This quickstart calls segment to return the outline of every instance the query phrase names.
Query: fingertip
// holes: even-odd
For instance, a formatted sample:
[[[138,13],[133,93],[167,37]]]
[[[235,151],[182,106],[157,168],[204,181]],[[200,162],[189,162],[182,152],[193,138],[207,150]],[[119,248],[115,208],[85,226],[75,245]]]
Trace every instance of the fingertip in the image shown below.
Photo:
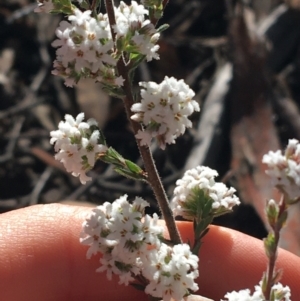
[[[122,301],[131,300],[131,296],[140,298],[143,294],[129,286],[118,286],[116,290],[117,280],[108,281],[104,273],[95,273],[99,265],[99,256],[95,256],[89,260],[86,259],[87,247],[80,244],[79,239],[82,223],[90,212],[91,208],[52,204],[34,206],[10,212],[1,216],[0,221],[1,234],[0,239],[0,272],[1,300],[20,301],[68,301],[95,300],[101,298],[105,300],[115,300],[122,296]]]
[[[80,244],[79,239],[82,223],[90,212],[91,208],[60,205],[54,205],[36,206],[4,214],[0,217],[0,274],[1,296],[5,300],[16,301],[37,300],[50,301],[89,300],[102,299],[107,301],[122,298],[122,301],[146,300],[144,293],[129,286],[118,285],[116,276],[111,282],[107,280],[105,273],[96,273],[95,271],[99,266],[99,256],[94,256],[91,260],[86,260],[87,247]],[[254,238],[230,229],[210,225],[210,230],[204,238],[200,253],[200,275],[199,280],[200,294],[218,301],[229,291],[248,288],[253,289],[254,285],[258,284],[267,265],[267,261],[263,248],[263,242]],[[300,294],[298,284],[300,277],[300,271],[294,267],[300,266],[300,258],[284,250],[279,250],[278,266],[284,269],[282,283],[290,286],[293,296]],[[177,222],[184,242],[193,241],[193,234],[192,223],[186,222]]]
[[[198,281],[200,289],[199,293],[204,296],[217,300],[222,299],[227,292],[236,291],[248,288],[252,291],[262,278],[264,272],[267,268],[268,261],[264,250],[263,241],[234,230],[222,227],[215,226],[211,226],[208,234],[204,237],[199,256],[199,270],[200,274]],[[280,282],[284,285],[288,285],[292,291],[292,295],[297,296],[300,292],[299,282],[300,278],[300,269],[296,268],[300,266],[300,258],[297,256],[283,249],[279,249],[276,268],[283,269],[283,276]],[[193,241],[193,234],[192,223],[180,222],[178,224],[182,237],[186,241]]]

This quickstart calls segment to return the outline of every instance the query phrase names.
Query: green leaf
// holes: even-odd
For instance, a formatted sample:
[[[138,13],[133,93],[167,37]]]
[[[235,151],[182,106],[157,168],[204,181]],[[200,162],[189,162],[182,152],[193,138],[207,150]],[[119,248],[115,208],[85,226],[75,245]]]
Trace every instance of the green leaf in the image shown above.
[[[73,13],[75,8],[75,6],[73,6],[70,0],[53,0],[54,7],[54,11],[52,12],[59,13],[63,13],[68,15]]]
[[[145,60],[146,56],[138,53],[130,53],[130,60],[129,71],[132,72]]]
[[[197,187],[193,189],[190,195],[186,201],[182,204],[183,209],[186,211],[191,218],[196,220],[198,224],[204,219],[212,216],[212,208],[213,200],[207,195],[206,195],[204,191],[198,187]]]
[[[100,134],[98,140],[99,143],[103,145],[107,146],[106,140],[103,132],[101,129],[98,129]]]
[[[98,12],[100,11],[102,2],[100,1],[102,0],[96,0],[95,8],[99,11]]]
[[[116,40],[116,48],[119,52],[123,52],[124,50],[125,45],[124,40],[123,38],[120,38]]]
[[[131,161],[123,158],[116,150],[111,147],[108,148],[108,149],[99,159],[106,163],[108,163],[114,165],[114,170],[118,173],[128,178],[134,179],[137,180],[147,181],[147,176],[146,172],[137,165]]]
[[[278,218],[277,225],[279,228],[280,229],[284,226],[287,220],[288,214],[287,210],[285,210],[281,213],[280,213]]]
[[[147,180],[143,177],[145,176],[135,174],[126,169],[119,167],[115,167],[114,170],[118,173],[126,177],[131,179],[144,181]]]
[[[198,242],[194,245],[192,250],[191,250],[194,255],[198,256],[199,254],[200,248],[202,244],[203,243],[199,240],[200,241],[196,241]]]
[[[165,24],[161,25],[158,29],[157,27],[157,32],[161,33],[162,32],[166,30],[170,27],[169,24]]]
[[[125,159],[115,150],[111,147],[109,147],[105,154],[105,155],[100,158],[103,162],[108,163],[115,165],[119,167],[124,167],[125,165]]]
[[[280,281],[282,277],[283,273],[283,269],[276,269],[278,270],[274,271],[272,280],[274,284],[275,283],[276,283]]]
[[[206,217],[212,215],[213,208],[212,210],[213,201],[209,196],[203,195],[203,200],[204,198],[202,210],[203,212],[203,217]]]
[[[134,173],[135,173],[139,174],[143,172],[143,170],[137,165],[131,161],[126,159],[125,158],[125,163],[128,168],[128,169]]]
[[[86,10],[89,10],[90,8],[90,6],[88,2],[86,1],[82,1],[80,5],[80,7]]]
[[[267,275],[264,271],[263,276],[261,282],[261,286],[263,294],[267,293],[266,292],[268,280],[267,277]]]
[[[207,228],[201,233],[200,238],[201,239],[209,232],[209,228]]]
[[[122,100],[125,95],[123,89],[119,87],[110,85],[105,83],[101,82],[102,88],[103,91],[107,93],[111,96],[113,96]]]
[[[273,233],[269,233],[267,237],[263,239],[264,244],[265,252],[268,258],[275,256],[276,252],[276,248],[275,237]]]

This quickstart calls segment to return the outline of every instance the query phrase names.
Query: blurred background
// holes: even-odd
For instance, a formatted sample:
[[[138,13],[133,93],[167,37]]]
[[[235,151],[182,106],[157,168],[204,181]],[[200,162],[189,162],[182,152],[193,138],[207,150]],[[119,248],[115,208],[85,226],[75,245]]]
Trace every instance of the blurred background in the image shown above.
[[[196,93],[196,99],[200,104],[202,112],[192,115],[194,127],[164,151],[160,150],[155,143],[151,146],[158,169],[170,199],[176,181],[185,171],[198,165],[206,165],[219,171],[219,180],[235,188],[243,204],[231,214],[214,220],[216,224],[227,226],[259,238],[266,236],[264,208],[267,199],[280,197],[271,185],[261,162],[262,156],[270,150],[283,149],[290,138],[300,139],[300,0],[188,0],[170,0],[160,24],[167,23],[171,26],[161,37],[159,54],[161,59],[148,64],[143,63],[136,72],[136,82],[149,80],[160,82],[166,75],[185,80]],[[81,81],[75,89],[66,88],[60,78],[51,75],[52,63],[55,57],[55,50],[50,46],[62,16],[33,13],[36,3],[30,0],[0,0],[0,213],[28,206],[56,202],[83,204],[100,204],[106,201],[111,201],[125,193],[132,197],[138,195],[146,199],[152,205],[148,212],[159,212],[153,193],[146,184],[126,179],[115,173],[111,167],[99,162],[91,173],[94,180],[82,186],[78,180],[67,173],[59,162],[55,161],[53,148],[49,142],[49,132],[55,129],[66,113],[74,116],[83,111],[87,119],[92,117],[97,120],[105,135],[108,143],[125,157],[142,165],[133,136],[120,100],[109,97],[102,92],[100,85],[88,80]],[[289,219],[280,243],[283,247],[300,256],[300,208],[296,205],[289,209]]]

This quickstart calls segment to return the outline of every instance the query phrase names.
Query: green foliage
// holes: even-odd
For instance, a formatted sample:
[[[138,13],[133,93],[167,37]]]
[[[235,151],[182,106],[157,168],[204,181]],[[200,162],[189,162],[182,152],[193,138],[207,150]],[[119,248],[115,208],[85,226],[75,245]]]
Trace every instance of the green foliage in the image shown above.
[[[269,233],[267,237],[263,239],[266,254],[268,258],[275,256],[277,247],[274,234],[273,233]]]
[[[53,0],[54,10],[50,13],[62,13],[68,15],[72,14],[74,11],[75,6],[73,5],[72,4],[70,0]]]
[[[114,170],[118,173],[128,178],[139,180],[146,181],[147,179],[146,173],[137,165],[131,161],[127,159],[124,159],[116,150],[111,147],[109,147],[105,154],[98,158],[101,160],[106,163],[108,163],[114,165]]]
[[[271,203],[269,202],[266,209],[266,213],[268,220],[269,223],[273,230],[276,224],[278,219],[279,209],[278,205],[274,202],[275,203]]]
[[[111,85],[101,82],[102,88],[102,90],[111,96],[121,99],[125,96],[123,89],[120,87],[116,87],[118,86]]]

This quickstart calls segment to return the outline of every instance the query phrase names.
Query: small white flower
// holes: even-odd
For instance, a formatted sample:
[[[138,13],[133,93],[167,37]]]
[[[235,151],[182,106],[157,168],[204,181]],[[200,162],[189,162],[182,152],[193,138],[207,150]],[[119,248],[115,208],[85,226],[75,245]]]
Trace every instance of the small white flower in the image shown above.
[[[110,67],[116,65],[116,61],[113,55],[113,49],[114,45],[111,39],[111,34],[107,15],[100,14],[92,18],[90,10],[82,11],[76,8],[73,13],[73,14],[68,17],[68,21],[62,21],[56,31],[57,39],[52,44],[53,46],[58,48],[56,52],[57,57],[54,69],[53,74],[62,76],[66,79],[64,83],[68,86],[74,86],[81,77],[96,78],[103,76],[101,69],[104,66]]]
[[[120,76],[115,79],[115,83],[114,84],[119,87],[122,86],[123,86],[124,81],[125,81],[122,76]]]
[[[145,292],[157,298],[163,298],[164,301],[168,301],[172,299],[181,301],[185,295],[189,294],[189,290],[195,291],[198,290],[198,286],[195,282],[195,280],[198,276],[198,257],[192,254],[188,245],[184,244],[176,245],[172,248],[163,243],[158,250],[150,250],[148,257],[148,263],[142,271],[144,277],[150,282],[146,287]]]
[[[89,138],[82,137],[81,142],[82,147],[81,152],[82,155],[87,157],[89,165],[94,166],[96,159],[97,154],[101,153],[105,153],[107,149],[107,147],[98,143],[99,135],[100,135],[99,131],[95,130]]]
[[[140,129],[136,135],[135,134],[136,138],[140,140],[140,145],[143,146],[149,146],[151,143],[152,138],[153,138],[151,134],[152,133],[150,133],[146,131],[142,131]],[[155,138],[155,135],[154,136]]]
[[[134,280],[135,275],[143,275],[149,282],[144,292],[167,301],[173,298],[181,301],[190,290],[194,291],[198,290],[198,285],[194,282],[198,275],[198,257],[192,254],[190,248],[187,244],[182,244],[170,247],[160,241],[164,229],[158,225],[158,217],[156,214],[152,217],[143,214],[145,207],[149,205],[146,201],[137,196],[131,205],[128,201],[126,194],[112,203],[105,203],[93,210],[91,214],[83,224],[83,229],[80,240],[82,244],[90,246],[87,253],[87,258],[99,252],[103,254],[100,260],[101,265],[96,272],[106,272],[107,278],[112,279],[113,273],[119,277],[119,283],[127,285]]]
[[[121,284],[127,285],[135,279],[132,276],[131,272],[126,272],[128,273],[123,273],[119,275],[119,279],[120,279],[118,283]]]
[[[146,56],[146,60],[149,62],[153,59],[159,60],[159,56],[157,52],[159,49],[159,45],[156,44],[160,36],[159,32],[151,35],[152,34],[140,34],[136,31],[134,36],[133,36],[131,40],[132,40],[137,48],[137,51]],[[155,27],[151,24],[153,28]]]
[[[90,246],[87,252],[87,259],[98,252],[102,253],[103,257],[99,262],[103,265],[96,271],[101,272],[106,271],[108,277],[110,280],[113,274],[119,275],[120,282],[126,285],[133,280],[132,275],[138,275],[144,267],[144,262],[148,260],[149,249],[156,249],[160,247],[161,243],[159,239],[163,232],[163,228],[157,225],[157,215],[154,215],[153,219],[149,216],[144,214],[145,207],[150,205],[146,201],[137,196],[131,205],[127,199],[127,194],[119,198],[112,203],[105,203],[93,210],[91,214],[83,224],[83,229],[80,240],[82,244]]]
[[[61,121],[58,126],[59,129],[50,133],[51,138],[50,143],[55,145],[55,150],[57,153],[55,156],[56,159],[63,163],[67,171],[71,173],[74,176],[79,177],[82,184],[84,184],[92,179],[86,175],[86,172],[94,166],[97,156],[101,153],[106,153],[107,147],[101,144],[98,144],[99,135],[99,131],[90,129],[92,125],[97,125],[96,121],[93,118],[84,123],[84,113],[80,113],[75,119],[70,115],[65,115],[65,121]]]
[[[286,195],[288,202],[293,202],[297,201],[300,197],[300,145],[299,141],[295,139],[290,139],[287,146],[284,155],[280,149],[275,152],[271,151],[263,156],[262,162],[267,165],[266,173],[270,176],[273,184],[275,186]]]
[[[145,22],[145,15],[149,14],[148,10],[142,5],[139,5],[136,1],[132,1],[130,6],[129,6],[121,0],[119,7],[115,9],[116,25],[114,25],[114,30],[117,35],[117,39],[123,36],[127,36],[130,29],[138,25],[142,27],[144,22]]]
[[[115,259],[110,256],[105,254],[100,260],[101,266],[95,271],[98,272],[102,272],[106,271],[106,275],[108,279],[108,280],[112,280],[112,276],[113,274],[120,275],[121,273],[121,272],[115,265]]]
[[[69,143],[61,144],[59,152],[55,155],[55,159],[63,163],[65,168],[66,168],[67,172],[73,172],[79,168],[80,170],[82,161],[80,153],[77,145],[73,145],[68,142]]]
[[[159,56],[157,52],[159,48],[157,44],[160,34],[156,30],[154,25],[150,23],[150,20],[145,18],[149,15],[149,11],[142,5],[139,5],[136,1],[132,1],[130,7],[121,0],[119,7],[115,9],[115,13],[116,23],[113,27],[118,41],[125,41],[118,44],[124,44],[124,51],[129,51],[127,52],[141,54],[146,56],[147,61],[151,61],[153,59],[159,59]]]
[[[291,292],[289,287],[287,286],[284,287],[281,283],[276,283],[278,284],[273,285],[272,289],[272,293],[273,293],[275,297],[275,301],[291,301],[290,296],[291,298]]]
[[[254,300],[249,289],[243,289],[245,290],[241,290],[238,292],[234,291],[226,294],[224,297],[226,298],[226,301],[252,301]],[[262,299],[259,301],[263,301]],[[225,301],[224,299],[223,301]]]
[[[135,113],[131,118],[132,119],[142,123],[145,127],[144,132],[139,131],[136,137],[141,140],[141,145],[150,145],[151,138],[156,137],[159,145],[163,150],[167,144],[175,143],[175,139],[184,133],[186,128],[190,128],[192,124],[188,117],[195,111],[199,111],[200,109],[198,103],[194,100],[192,98],[195,94],[183,80],[177,80],[174,78],[165,77],[164,81],[159,84],[152,82],[142,82],[138,83],[145,89],[141,89],[141,96],[142,98],[140,103],[135,103],[130,110]]]
[[[211,215],[217,215],[232,210],[233,206],[241,204],[239,200],[234,194],[236,190],[233,188],[228,188],[222,183],[216,183],[214,178],[218,175],[217,171],[204,166],[198,166],[196,168],[186,171],[182,179],[177,180],[175,189],[174,190],[174,197],[171,204],[175,216],[178,215],[182,216],[187,219],[191,220],[195,219],[194,212],[190,211],[189,203],[194,202],[194,189],[196,188],[200,190],[213,201]]]
[[[89,10],[87,10],[83,12],[81,10],[77,9],[75,9],[74,12],[74,14],[69,16],[68,19],[68,20],[72,22],[73,25],[78,26],[82,26],[86,27],[86,25],[90,22],[92,18],[91,15],[91,11]]]
[[[262,292],[261,285],[261,281],[257,286],[256,284],[254,293],[252,295],[249,289],[240,290],[239,292],[234,291],[226,294],[225,296],[226,300],[221,300],[224,301],[265,301],[265,297],[264,297]],[[271,289],[271,295],[274,295],[274,301],[291,301],[290,296],[291,296],[290,289],[288,286],[284,287],[281,283],[276,283]]]

